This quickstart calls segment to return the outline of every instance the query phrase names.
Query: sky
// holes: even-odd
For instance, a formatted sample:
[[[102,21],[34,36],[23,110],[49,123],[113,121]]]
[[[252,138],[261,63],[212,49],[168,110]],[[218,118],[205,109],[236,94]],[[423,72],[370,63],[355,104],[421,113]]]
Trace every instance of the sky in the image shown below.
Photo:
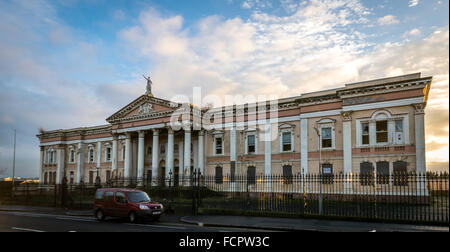
[[[433,82],[425,116],[427,159],[428,169],[449,171],[449,4],[447,0],[210,0],[118,1],[110,0],[0,0],[0,177],[12,175],[14,128],[17,133],[16,175],[36,178],[39,170],[39,142],[36,136],[40,127],[49,130],[108,124],[106,118],[145,92],[145,81],[141,74],[152,76],[154,95],[167,100],[182,93],[191,96],[194,85],[202,88],[202,93],[222,96],[249,93],[257,95],[277,95],[281,98],[299,95],[303,93],[344,86],[347,83],[419,72],[424,76],[433,76]]]

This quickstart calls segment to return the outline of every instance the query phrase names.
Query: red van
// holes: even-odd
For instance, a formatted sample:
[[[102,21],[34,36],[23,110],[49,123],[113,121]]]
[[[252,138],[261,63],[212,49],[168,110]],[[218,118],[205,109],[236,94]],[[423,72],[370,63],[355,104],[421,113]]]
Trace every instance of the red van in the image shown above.
[[[162,204],[156,202],[152,202],[147,193],[139,190],[133,189],[109,188],[102,188],[97,190],[95,195],[94,212],[95,216],[99,221],[103,221],[106,216],[113,217],[119,217],[128,218],[130,222],[134,223],[139,218],[148,218],[158,221],[163,212],[163,208]]]

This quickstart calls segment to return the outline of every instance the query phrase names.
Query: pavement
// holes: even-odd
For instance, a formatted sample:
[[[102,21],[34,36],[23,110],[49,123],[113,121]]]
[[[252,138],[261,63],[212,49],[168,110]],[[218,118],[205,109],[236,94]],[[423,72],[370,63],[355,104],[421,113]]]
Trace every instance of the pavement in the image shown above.
[[[310,219],[290,218],[257,217],[237,216],[214,216],[210,215],[182,216],[170,215],[163,218],[171,223],[179,222],[201,227],[213,227],[242,228],[260,230],[283,231],[296,232],[294,231],[325,232],[449,232],[449,226],[410,225],[406,224],[381,223],[371,222],[347,221]],[[0,205],[0,212],[27,212],[47,214],[64,215],[77,217],[93,217],[93,210],[73,210],[48,207],[23,206],[15,205]]]
[[[349,221],[323,220],[311,219],[289,218],[257,217],[235,216],[221,216],[199,215],[197,216],[187,216],[180,218],[180,221],[201,226],[227,227],[261,229],[294,232],[292,231],[328,232],[449,232],[449,226],[444,226],[409,225],[402,224],[380,223]]]

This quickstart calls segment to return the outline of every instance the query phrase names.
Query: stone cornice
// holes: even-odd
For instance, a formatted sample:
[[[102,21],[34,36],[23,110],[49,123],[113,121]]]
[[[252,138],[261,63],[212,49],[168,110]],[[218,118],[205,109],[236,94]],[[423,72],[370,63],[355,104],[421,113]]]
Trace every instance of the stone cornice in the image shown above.
[[[338,90],[337,93],[340,98],[343,99],[362,96],[377,94],[382,94],[396,92],[409,90],[421,88],[425,88],[427,84],[431,82],[431,78],[424,78],[405,82],[401,82],[382,84],[374,86],[359,87],[350,89]]]

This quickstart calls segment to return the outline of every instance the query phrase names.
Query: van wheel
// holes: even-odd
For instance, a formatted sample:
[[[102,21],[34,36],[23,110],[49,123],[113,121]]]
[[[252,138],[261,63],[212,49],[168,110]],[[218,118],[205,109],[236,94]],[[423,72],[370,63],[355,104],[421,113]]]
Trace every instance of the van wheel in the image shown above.
[[[137,216],[135,212],[131,212],[129,215],[129,222],[132,223],[136,223],[137,221]]]
[[[105,216],[101,209],[99,209],[97,210],[95,215],[98,221],[104,221],[105,217]]]

